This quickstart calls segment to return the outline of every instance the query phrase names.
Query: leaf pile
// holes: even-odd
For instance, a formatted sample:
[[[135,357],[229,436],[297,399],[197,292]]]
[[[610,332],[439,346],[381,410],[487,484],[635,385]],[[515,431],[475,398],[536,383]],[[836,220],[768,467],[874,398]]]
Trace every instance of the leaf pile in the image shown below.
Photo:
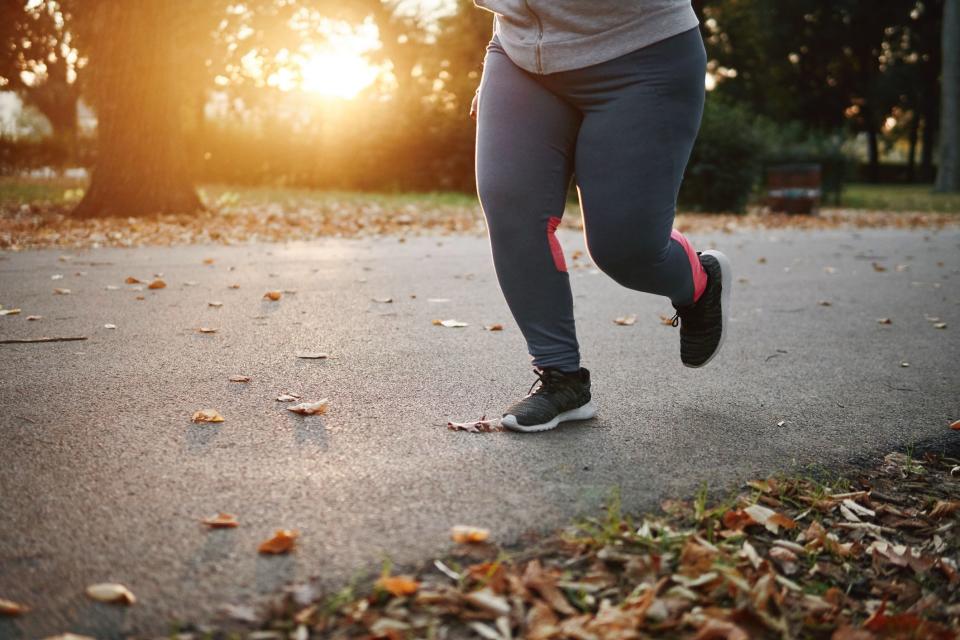
[[[931,456],[919,460],[893,453],[871,468],[826,486],[810,479],[779,477],[748,483],[739,495],[711,507],[703,494],[693,501],[664,501],[662,515],[631,518],[621,514],[618,499],[609,504],[604,518],[590,519],[529,547],[503,550],[457,527],[461,544],[450,555],[410,575],[392,576],[387,568],[361,598],[348,589],[323,599],[308,585],[291,586],[250,637],[405,639],[410,638],[445,638],[611,640],[650,638],[745,640],[749,638],[820,638],[838,640],[886,638],[953,639],[960,624],[960,576],[956,567],[960,546],[960,460]]]
[[[173,214],[139,218],[75,219],[68,215],[73,205],[44,202],[29,204],[0,203],[0,249],[16,250],[51,247],[84,248],[106,246],[131,247],[153,245],[161,246],[217,243],[231,245],[252,242],[280,242],[331,237],[365,237],[389,235],[413,235],[486,234],[480,205],[439,204],[426,201],[414,204],[378,199],[374,194],[366,198],[308,200],[301,203],[226,202],[209,210],[190,214]],[[746,215],[685,213],[677,216],[675,227],[683,233],[729,232],[751,229],[796,228],[800,229],[945,227],[960,223],[956,214],[912,213],[843,209],[825,209],[817,216],[795,216],[754,211]],[[565,228],[581,228],[579,217],[573,213],[565,218]]]

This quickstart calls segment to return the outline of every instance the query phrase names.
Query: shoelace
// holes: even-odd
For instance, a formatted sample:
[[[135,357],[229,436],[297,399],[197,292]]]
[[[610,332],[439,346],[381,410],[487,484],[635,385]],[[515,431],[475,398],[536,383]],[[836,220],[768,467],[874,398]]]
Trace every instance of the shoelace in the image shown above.
[[[538,379],[533,382],[528,392],[527,396],[533,395],[533,391],[535,386],[539,383],[541,385],[538,391],[545,389],[550,383],[550,377],[548,371],[541,371],[533,370]]]
[[[680,316],[679,312],[676,312],[674,316],[672,317],[671,322],[672,327],[678,327],[678,326],[680,322]]]

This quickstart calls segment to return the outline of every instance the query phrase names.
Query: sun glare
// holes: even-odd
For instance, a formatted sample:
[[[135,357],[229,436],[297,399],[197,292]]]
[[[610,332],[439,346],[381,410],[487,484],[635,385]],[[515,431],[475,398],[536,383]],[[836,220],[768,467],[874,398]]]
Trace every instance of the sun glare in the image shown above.
[[[369,64],[361,54],[347,51],[341,52],[330,51],[314,53],[301,64],[300,72],[301,76],[300,87],[303,91],[329,97],[352,99],[364,89],[373,83],[380,71]]]

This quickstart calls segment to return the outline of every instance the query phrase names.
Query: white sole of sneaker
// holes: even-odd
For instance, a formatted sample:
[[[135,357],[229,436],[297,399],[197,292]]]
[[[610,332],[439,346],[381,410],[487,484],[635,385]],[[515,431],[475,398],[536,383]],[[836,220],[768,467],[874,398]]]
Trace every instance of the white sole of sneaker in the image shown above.
[[[690,368],[702,368],[711,362],[721,350],[727,336],[728,330],[729,300],[732,283],[732,269],[729,260],[726,255],[719,251],[713,250],[702,251],[702,255],[709,255],[714,257],[719,263],[721,270],[721,337],[716,349],[707,360],[698,365],[694,365],[684,364]]]
[[[501,420],[501,424],[506,428],[513,431],[526,433],[539,432],[553,429],[563,422],[572,421],[587,420],[596,416],[596,409],[591,400],[590,401],[581,407],[560,414],[548,422],[537,425],[520,425],[514,415],[510,414],[505,415]]]

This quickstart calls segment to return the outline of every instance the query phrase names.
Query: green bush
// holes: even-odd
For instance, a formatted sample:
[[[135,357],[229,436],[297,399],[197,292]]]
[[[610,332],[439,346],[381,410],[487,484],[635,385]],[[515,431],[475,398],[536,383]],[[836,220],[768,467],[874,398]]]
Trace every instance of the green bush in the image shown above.
[[[714,96],[709,96],[706,103],[700,131],[686,170],[680,194],[680,207],[687,210],[721,212],[725,211],[742,212],[755,185],[759,179],[766,147],[759,131],[754,126],[757,117],[746,108],[728,103]]]

